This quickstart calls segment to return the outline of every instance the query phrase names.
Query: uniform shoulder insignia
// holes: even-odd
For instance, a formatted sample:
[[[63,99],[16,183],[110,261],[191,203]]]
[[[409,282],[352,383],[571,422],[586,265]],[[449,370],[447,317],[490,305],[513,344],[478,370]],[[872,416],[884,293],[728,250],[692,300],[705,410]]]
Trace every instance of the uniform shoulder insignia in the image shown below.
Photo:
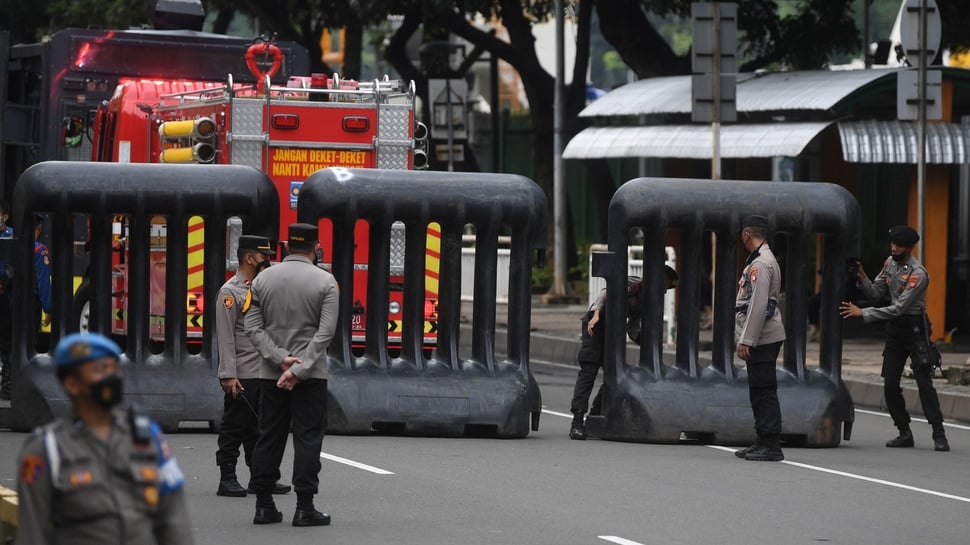
[[[908,287],[912,289],[913,288],[915,288],[918,284],[920,276],[914,273],[909,276]]]
[[[233,295],[229,294],[224,296],[223,300],[226,310],[231,310],[235,304],[235,299]]]
[[[21,465],[20,472],[21,479],[25,484],[30,485],[34,483],[40,474],[45,468],[45,462],[42,457],[34,455],[28,455],[23,458]]]
[[[750,272],[750,276],[752,284],[753,283],[757,281],[758,274],[758,270],[757,266],[752,266]]]

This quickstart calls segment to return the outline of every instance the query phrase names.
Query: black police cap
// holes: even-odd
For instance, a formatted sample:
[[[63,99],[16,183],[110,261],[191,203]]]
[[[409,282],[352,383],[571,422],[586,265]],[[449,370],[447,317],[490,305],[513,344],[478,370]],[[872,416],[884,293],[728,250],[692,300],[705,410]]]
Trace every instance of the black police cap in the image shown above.
[[[244,235],[240,237],[239,244],[239,249],[247,251],[256,251],[264,254],[268,256],[274,256],[275,254],[271,241],[265,237],[253,235]]]
[[[765,230],[769,229],[769,224],[768,220],[765,216],[757,215],[750,215],[743,218],[741,226],[742,229],[747,228],[759,228]]]
[[[288,241],[305,244],[317,243],[318,239],[318,229],[315,225],[304,223],[295,223],[288,226]]]
[[[891,242],[901,246],[914,246],[920,239],[919,234],[912,228],[906,225],[900,225],[890,229],[889,233]]]

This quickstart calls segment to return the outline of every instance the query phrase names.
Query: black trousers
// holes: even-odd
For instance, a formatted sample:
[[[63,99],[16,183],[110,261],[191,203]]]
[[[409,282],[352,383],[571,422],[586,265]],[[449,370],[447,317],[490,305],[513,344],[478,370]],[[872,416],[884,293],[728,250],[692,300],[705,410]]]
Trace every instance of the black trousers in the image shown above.
[[[778,342],[751,348],[747,362],[749,395],[755,422],[755,427],[759,437],[776,436],[781,433],[781,415],[777,392],[776,362],[782,342]]]
[[[291,392],[276,387],[276,381],[263,379],[262,383],[259,419],[259,434],[253,457],[253,484],[258,492],[268,492],[280,474],[279,470],[291,424],[293,433],[294,459],[292,482],[297,494],[305,493],[314,494],[318,493],[321,448],[326,426],[327,380],[321,379],[307,379],[299,382]]]
[[[229,394],[224,394],[224,410],[217,442],[216,462],[218,466],[229,465],[236,465],[242,447],[244,454],[244,460],[247,467],[252,467],[252,456],[258,436],[258,415],[260,403],[261,380],[257,379],[240,379],[243,389],[235,399]]]
[[[580,367],[574,389],[574,393],[571,403],[571,411],[575,416],[580,417],[586,413],[596,377],[603,364],[603,348],[605,325],[602,312],[601,319],[594,327],[594,333],[590,335],[587,328],[588,323],[593,313],[589,310],[581,321],[581,347],[578,353],[577,358]],[[601,414],[602,386],[594,399],[591,414]]]
[[[902,429],[909,426],[911,419],[906,407],[900,383],[907,358],[910,359],[924,415],[930,424],[942,424],[943,418],[937,393],[932,383],[932,369],[925,355],[927,348],[923,329],[922,316],[905,316],[888,321],[886,330],[887,337],[883,353],[882,377],[884,378],[884,393],[886,404],[895,426]]]
[[[580,367],[577,378],[571,403],[571,411],[574,416],[581,417],[586,413],[589,406],[589,399],[599,370],[602,366],[600,362],[587,362],[579,361]],[[601,414],[601,408],[603,392],[603,386],[602,384],[593,400],[592,407],[589,411],[591,415],[597,415]]]

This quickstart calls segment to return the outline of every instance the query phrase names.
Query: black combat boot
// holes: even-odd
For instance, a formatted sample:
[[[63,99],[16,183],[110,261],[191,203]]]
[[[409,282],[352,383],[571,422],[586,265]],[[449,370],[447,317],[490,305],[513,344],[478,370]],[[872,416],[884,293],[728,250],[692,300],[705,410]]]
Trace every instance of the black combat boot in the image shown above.
[[[763,441],[762,437],[759,433],[757,437],[753,444],[747,447],[735,451],[735,456],[739,458],[745,458],[748,453],[753,451],[763,446]]]
[[[948,452],[950,449],[945,433],[942,422],[932,423],[933,430],[934,450],[941,452]]]
[[[780,446],[780,438],[776,435],[767,435],[762,440],[762,444],[745,454],[744,459],[750,461],[768,461],[775,462],[784,460],[784,456]]]
[[[278,480],[274,485],[271,491],[273,495],[281,495],[289,493],[291,490],[291,486],[283,483]],[[255,485],[251,480],[247,488],[247,492],[251,494],[256,494],[256,489]]]
[[[217,492],[217,495],[231,497],[243,497],[247,496],[247,490],[241,486],[237,479],[234,464],[225,464],[220,466],[221,476]]]
[[[586,440],[585,430],[584,419],[582,415],[575,415],[570,430],[569,434],[569,438],[575,440]]]
[[[915,446],[914,438],[910,429],[908,427],[904,428],[900,428],[898,436],[886,443],[886,447],[891,448],[911,448]]]

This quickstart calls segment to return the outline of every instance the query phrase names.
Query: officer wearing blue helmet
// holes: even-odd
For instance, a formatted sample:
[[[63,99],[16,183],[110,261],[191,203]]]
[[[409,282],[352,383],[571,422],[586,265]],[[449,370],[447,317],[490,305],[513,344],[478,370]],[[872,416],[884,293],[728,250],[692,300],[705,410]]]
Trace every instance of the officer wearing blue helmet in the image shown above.
[[[55,371],[71,401],[75,413],[69,418],[60,418],[35,430],[25,443],[19,461],[18,494],[19,512],[17,544],[146,544],[190,544],[194,542],[189,530],[183,476],[157,424],[146,417],[116,407],[122,399],[122,381],[119,367],[120,349],[113,341],[99,334],[73,334],[62,339],[55,349]]]

